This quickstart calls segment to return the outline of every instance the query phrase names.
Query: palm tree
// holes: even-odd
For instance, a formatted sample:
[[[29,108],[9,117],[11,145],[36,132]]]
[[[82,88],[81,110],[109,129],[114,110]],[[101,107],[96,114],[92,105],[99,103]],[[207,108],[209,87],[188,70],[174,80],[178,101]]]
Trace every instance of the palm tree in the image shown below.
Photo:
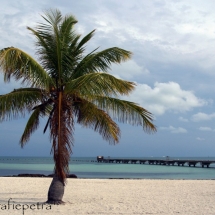
[[[120,63],[127,60],[131,57],[131,52],[115,47],[100,51],[94,50],[88,54],[84,55],[86,43],[93,37],[95,30],[83,37],[75,32],[74,26],[77,22],[73,15],[69,15],[63,16],[59,10],[48,10],[43,17],[46,23],[40,23],[34,28],[27,27],[36,38],[36,53],[38,57],[38,61],[25,52],[15,47],[10,47],[0,50],[0,67],[4,74],[4,78],[5,82],[9,82],[12,77],[20,81],[26,87],[13,90],[12,92],[0,96],[0,117],[1,121],[11,118],[23,116],[27,113],[31,113],[25,128],[20,140],[21,148],[27,143],[32,133],[38,128],[41,117],[47,117],[47,122],[44,129],[44,133],[49,127],[52,144],[52,151],[55,165],[54,170],[54,176],[49,189],[47,203],[63,204],[62,200],[66,178],[69,171],[69,161],[72,150],[73,142],[74,124],[78,123],[85,127],[91,128],[98,132],[106,140],[114,144],[119,141],[120,129],[114,120],[121,122],[129,123],[133,125],[141,125],[146,132],[155,132],[156,128],[152,122],[153,121],[152,114],[145,109],[132,102],[119,99],[119,95],[128,95],[135,87],[134,83],[116,78],[108,73],[111,63]]]

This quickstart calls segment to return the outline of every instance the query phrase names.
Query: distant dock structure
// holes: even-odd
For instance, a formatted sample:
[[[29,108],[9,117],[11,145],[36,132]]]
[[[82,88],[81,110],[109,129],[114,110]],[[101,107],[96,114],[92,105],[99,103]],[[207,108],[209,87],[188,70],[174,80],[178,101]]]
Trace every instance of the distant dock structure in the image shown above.
[[[103,156],[97,156],[97,162],[101,162],[105,159],[104,158]]]
[[[172,159],[168,156],[164,159],[129,159],[117,158],[113,158],[107,157],[109,158],[105,158],[102,156],[97,156],[97,162],[102,163],[110,163],[135,164],[140,164],[159,165],[166,165],[171,166],[169,165],[175,166],[173,165],[182,166],[196,167],[197,163],[198,164],[203,168],[205,167],[209,168],[209,166],[213,163],[215,163],[215,160],[196,160],[176,159]]]

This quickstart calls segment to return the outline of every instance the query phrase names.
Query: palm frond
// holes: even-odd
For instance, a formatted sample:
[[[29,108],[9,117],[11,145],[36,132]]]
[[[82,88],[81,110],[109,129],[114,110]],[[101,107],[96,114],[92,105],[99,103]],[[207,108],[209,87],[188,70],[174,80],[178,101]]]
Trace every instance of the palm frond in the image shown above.
[[[120,130],[118,126],[111,118],[106,112],[98,108],[94,104],[87,101],[87,100],[83,100],[78,104],[74,106],[75,112],[75,114],[77,118],[77,123],[78,123],[85,127],[94,129],[94,131],[99,132],[100,136],[101,134],[103,138],[104,139],[110,142],[108,143],[114,143],[112,144],[118,143],[120,134]]]
[[[46,69],[53,79],[54,78],[57,82],[57,86],[62,85],[63,80],[67,80],[70,72],[74,66],[76,61],[78,60],[73,57],[77,58],[77,53],[72,56],[71,53],[71,44],[73,44],[73,49],[76,49],[76,44],[74,44],[75,40],[77,43],[76,39],[79,39],[80,35],[77,35],[73,30],[73,26],[77,22],[74,16],[68,15],[63,18],[58,10],[50,10],[44,18],[48,21],[48,24],[40,24],[34,29],[28,27],[29,30],[36,36],[37,40],[36,47],[37,45],[37,53],[40,57],[40,61],[42,66]]]
[[[94,72],[107,72],[109,68],[110,70],[110,65],[113,63],[120,63],[129,59],[130,59],[132,53],[123,49],[121,49],[117,47],[113,47],[113,48],[106,49],[102,51],[96,53],[92,53],[92,54],[85,57],[78,65],[74,71],[74,75],[73,78],[76,78],[82,76],[82,75]]]
[[[135,84],[132,82],[125,81],[120,79],[118,79],[111,75],[106,73],[91,73],[82,76],[72,81],[67,83],[65,87],[65,93],[73,93],[77,92],[82,95],[88,97],[94,95],[109,95],[107,96],[113,95],[117,96],[118,94],[122,95],[126,95],[130,93],[134,88]]]
[[[80,38],[81,35],[78,35],[73,31],[71,42],[71,43],[67,52],[64,52],[63,62],[62,60],[64,75],[64,79],[66,82],[70,80],[75,78],[73,70],[74,72],[75,68],[79,65],[79,62],[83,59],[83,54],[85,50],[85,49],[84,45],[91,39],[94,34],[94,31],[91,32],[82,39],[80,40],[82,41],[78,42]],[[85,58],[90,55],[98,49],[96,49],[94,50],[86,56],[84,58]]]
[[[55,35],[54,37],[53,32],[49,33],[40,30],[40,28],[39,28],[35,30],[29,27],[26,28],[31,31],[31,33],[35,36],[37,40],[36,44],[37,48],[37,52],[36,53],[39,57],[39,59],[40,63],[50,76],[52,78],[55,80],[57,79],[59,74],[57,73],[58,67],[58,59],[56,42],[55,39],[56,41]],[[54,84],[56,84],[55,81]],[[57,85],[52,85],[55,86]]]
[[[15,118],[19,116],[24,116],[27,110],[28,111],[29,111],[42,100],[43,96],[42,90],[38,89],[25,88],[21,88],[16,90],[15,90],[10,93],[3,95],[0,96],[0,121]]]
[[[61,79],[62,67],[61,62],[62,56],[62,52],[61,54],[62,47],[60,35],[60,25],[63,19],[62,15],[60,11],[56,9],[56,10],[51,9],[46,11],[45,12],[45,16],[42,16],[47,23],[42,23],[37,26],[37,31],[32,31],[29,27],[29,31],[30,30],[34,33],[38,40],[36,44],[39,48],[37,53],[40,55],[40,59],[45,69],[49,68],[49,73],[56,76],[56,80],[57,80]],[[44,43],[45,41],[46,45],[44,47]]]
[[[65,16],[63,20],[62,21],[62,22],[59,27],[61,28],[59,29],[61,41],[64,47],[65,48],[67,49],[71,43],[71,39],[72,41],[74,37],[74,32],[72,31],[73,29],[74,24],[78,23],[77,22],[77,21],[74,16],[70,15],[66,15],[68,16]]]
[[[83,47],[94,35],[95,30],[92,31],[88,34],[79,42],[77,47],[76,50],[82,49],[81,50],[83,53],[84,49]]]
[[[25,129],[21,137],[20,142],[22,148],[24,147],[25,143],[27,143],[28,142],[31,135],[34,131],[38,128],[39,124],[40,109],[38,108],[36,109],[35,109],[28,120],[27,124],[26,125]]]
[[[95,96],[94,99],[90,99],[97,107],[102,109],[103,110],[107,111],[107,113],[111,115],[115,119],[120,122],[124,123],[128,123],[134,125],[141,125],[145,131],[149,133],[151,132],[155,132],[156,128],[152,122],[153,121],[153,117],[151,113],[147,110],[141,107],[135,103],[129,101],[123,100],[116,98],[107,97],[103,96]]]
[[[41,30],[45,32],[53,32],[53,29],[57,31],[58,29],[59,24],[61,23],[62,19],[63,18],[60,10],[56,9],[51,9],[44,11],[45,16],[42,16],[43,18],[48,24],[41,23],[40,26]]]
[[[38,87],[42,88],[47,89],[52,85],[52,80],[48,75],[44,69],[29,55],[21,50],[17,48],[11,47],[3,49],[0,52],[0,67],[4,73],[4,77],[5,81],[10,81],[10,78],[13,77],[17,80],[22,80],[22,83],[24,83],[33,87]]]
[[[52,108],[52,109],[49,114],[49,117],[43,131],[43,133],[45,133],[47,129],[50,124],[50,122],[52,118],[52,116],[55,110],[56,107],[55,104]]]

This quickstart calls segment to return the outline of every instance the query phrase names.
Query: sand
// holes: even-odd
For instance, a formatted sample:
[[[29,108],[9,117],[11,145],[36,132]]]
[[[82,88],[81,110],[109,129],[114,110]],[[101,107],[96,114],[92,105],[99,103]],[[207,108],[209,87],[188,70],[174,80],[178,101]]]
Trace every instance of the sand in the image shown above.
[[[47,193],[51,180],[50,178],[36,178],[0,177],[0,215],[7,214],[27,214],[47,214],[80,215],[91,214],[95,215],[100,214],[104,215],[107,214],[113,215],[118,214],[126,215],[141,214],[177,214],[188,215],[190,214],[205,215],[215,214],[215,180],[144,180],[110,179],[69,179],[65,190],[65,194],[63,200],[67,203],[64,205],[42,205],[46,200]]]

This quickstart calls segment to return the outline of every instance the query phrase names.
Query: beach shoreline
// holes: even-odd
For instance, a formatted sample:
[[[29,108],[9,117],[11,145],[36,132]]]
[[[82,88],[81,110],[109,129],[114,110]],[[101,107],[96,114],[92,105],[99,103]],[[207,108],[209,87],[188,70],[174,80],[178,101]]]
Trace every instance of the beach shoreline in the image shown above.
[[[112,215],[117,214],[184,214],[208,214],[215,214],[214,198],[215,196],[215,180],[197,180],[147,179],[96,179],[77,179],[69,178],[66,185],[64,197],[65,205],[45,205],[48,189],[52,179],[51,178],[9,177],[0,177],[1,190],[0,197],[0,214],[24,214],[49,214],[74,214],[78,215],[91,214],[108,214]],[[15,210],[19,203],[21,210]],[[10,199],[10,209],[6,208]],[[22,211],[22,206],[27,209]]]
[[[74,176],[69,177],[66,179],[74,178],[72,179],[85,180],[150,180],[155,180],[155,181],[159,180],[164,181],[164,180],[169,181],[167,180],[180,181],[211,181],[215,181],[215,179],[192,179],[182,178],[178,179],[172,178],[167,179],[165,178],[151,178],[153,179],[147,178],[89,178],[85,177],[81,178],[77,177],[74,173]],[[40,178],[50,178],[52,179],[53,177],[48,175],[42,176],[25,176],[11,175],[8,175],[4,176],[0,176],[0,180],[2,178],[33,178],[31,179]],[[36,173],[35,175],[37,175]]]

